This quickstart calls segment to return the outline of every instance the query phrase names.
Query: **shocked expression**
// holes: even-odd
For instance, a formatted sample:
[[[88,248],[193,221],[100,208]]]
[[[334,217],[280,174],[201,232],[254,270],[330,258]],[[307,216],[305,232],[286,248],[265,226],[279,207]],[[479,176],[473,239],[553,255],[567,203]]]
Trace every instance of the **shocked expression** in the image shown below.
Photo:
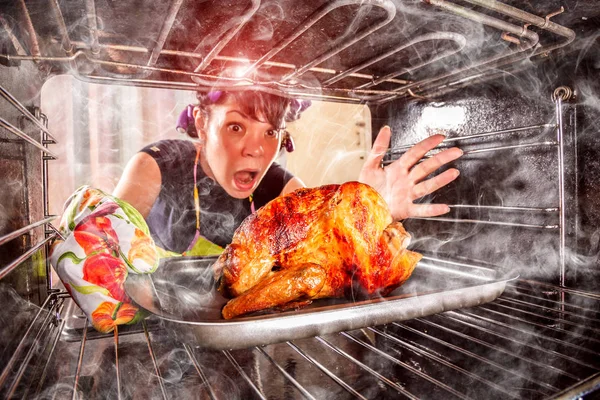
[[[210,106],[209,115],[203,115],[199,110],[195,110],[195,121],[200,135],[202,150],[201,165],[205,173],[223,187],[228,194],[235,198],[245,198],[252,194],[277,156],[281,143],[282,129],[275,128],[261,116],[256,120],[245,114],[235,100],[231,99],[224,103]]]

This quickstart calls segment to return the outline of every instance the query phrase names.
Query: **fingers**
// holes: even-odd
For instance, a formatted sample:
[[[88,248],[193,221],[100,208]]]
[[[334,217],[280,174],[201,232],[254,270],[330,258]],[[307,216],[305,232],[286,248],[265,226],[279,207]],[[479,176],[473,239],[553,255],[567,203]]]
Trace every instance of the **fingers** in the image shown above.
[[[421,182],[414,186],[412,193],[415,199],[417,199],[432,193],[445,186],[456,179],[460,174],[457,169],[452,168],[432,178],[425,181]]]
[[[442,215],[448,213],[451,209],[445,204],[416,204],[411,207],[409,217],[432,217]]]
[[[397,161],[398,165],[408,170],[414,166],[417,162],[423,158],[425,154],[436,147],[444,140],[445,136],[439,134],[437,135],[433,135],[419,142],[413,146]]]
[[[411,170],[410,174],[413,179],[418,182],[437,170],[444,165],[461,157],[464,152],[458,148],[451,148],[443,151],[424,161],[417,165]]]
[[[380,129],[378,136],[376,138],[371,151],[368,156],[365,162],[364,167],[371,168],[379,168],[384,157],[389,147],[391,135],[391,130],[388,126],[384,126],[384,127]]]

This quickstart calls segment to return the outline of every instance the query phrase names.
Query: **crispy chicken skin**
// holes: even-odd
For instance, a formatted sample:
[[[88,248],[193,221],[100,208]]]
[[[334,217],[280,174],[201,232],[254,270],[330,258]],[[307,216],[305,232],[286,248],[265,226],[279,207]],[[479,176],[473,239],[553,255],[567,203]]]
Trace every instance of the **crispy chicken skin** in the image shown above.
[[[330,297],[345,297],[352,300],[386,295],[407,280],[422,256],[406,249],[410,241],[410,236],[399,222],[394,222],[383,198],[369,186],[355,181],[339,185],[328,185],[311,189],[301,189],[275,199],[247,218],[237,230],[231,243],[215,263],[215,276],[220,279],[219,292],[232,298],[223,309],[222,314],[225,319],[269,308],[285,309],[301,307],[316,299]]]

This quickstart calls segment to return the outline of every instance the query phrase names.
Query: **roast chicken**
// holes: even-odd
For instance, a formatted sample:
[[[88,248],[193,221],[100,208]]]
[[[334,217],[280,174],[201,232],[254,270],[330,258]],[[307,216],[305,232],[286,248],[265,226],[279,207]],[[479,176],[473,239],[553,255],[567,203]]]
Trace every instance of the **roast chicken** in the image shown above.
[[[315,299],[344,297],[355,300],[384,296],[406,281],[421,258],[420,254],[406,249],[411,239],[400,222],[393,222],[390,212],[383,198],[370,186],[356,182],[339,185],[328,185],[311,189],[301,189],[273,200],[245,220],[236,231],[231,244],[227,246],[214,265],[219,292],[231,298],[221,312],[225,319],[267,309],[282,310],[308,305]]]

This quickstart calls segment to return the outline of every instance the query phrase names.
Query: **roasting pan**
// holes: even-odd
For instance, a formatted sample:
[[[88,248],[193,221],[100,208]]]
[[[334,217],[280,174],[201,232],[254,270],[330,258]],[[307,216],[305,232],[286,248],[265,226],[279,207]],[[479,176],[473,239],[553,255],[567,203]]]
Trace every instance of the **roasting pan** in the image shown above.
[[[167,328],[182,340],[196,343],[203,348],[219,350],[245,348],[379,325],[420,317],[451,310],[479,305],[494,300],[503,293],[506,283],[518,277],[515,273],[504,274],[496,269],[424,256],[407,282],[384,298],[356,301],[345,299],[321,299],[300,310],[263,314],[226,320],[221,317],[221,310],[227,300],[216,291],[211,267],[217,257],[181,257],[165,258],[155,273],[138,275],[130,274],[125,284],[126,291],[133,301],[150,313],[162,319]]]

